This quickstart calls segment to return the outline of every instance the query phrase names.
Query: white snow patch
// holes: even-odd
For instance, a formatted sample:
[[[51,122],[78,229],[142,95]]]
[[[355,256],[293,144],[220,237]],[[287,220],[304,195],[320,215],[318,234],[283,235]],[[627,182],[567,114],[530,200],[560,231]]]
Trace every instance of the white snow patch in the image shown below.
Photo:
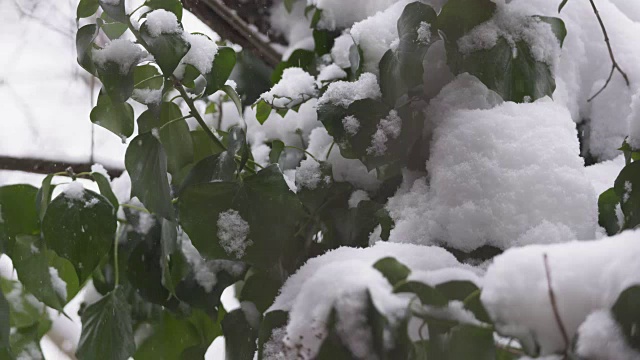
[[[174,70],[174,75],[179,78],[183,78],[187,63],[193,66],[202,74],[207,74],[211,71],[214,59],[218,51],[218,45],[208,37],[202,34],[193,34],[185,33],[185,38],[191,45],[191,47],[187,53],[183,58],[180,65]]]
[[[320,167],[320,163],[310,158],[308,158],[301,161],[299,166],[296,170],[295,175],[295,180],[297,189],[303,188],[307,188],[312,190],[317,188],[319,184],[323,181],[322,174]]]
[[[104,69],[108,63],[116,63],[119,67],[120,74],[125,75],[129,74],[137,63],[146,57],[147,53],[141,47],[126,39],[115,39],[106,44],[104,48],[92,50],[93,59],[97,66]]]
[[[328,82],[340,79],[346,78],[347,74],[342,68],[335,64],[330,64],[332,65],[324,66],[321,70],[317,78],[321,85],[325,82]]]
[[[179,25],[178,19],[174,13],[167,11],[163,9],[158,9],[151,12],[147,15],[145,24],[149,33],[152,37],[157,37],[163,34],[169,34],[180,33],[182,30]]]
[[[111,178],[104,166],[98,163],[96,163],[91,166],[91,172],[94,173],[98,173],[102,175],[109,181],[111,181]]]
[[[417,30],[417,41],[422,44],[426,45],[430,43],[431,41],[431,26],[428,22],[422,21],[419,26]]]
[[[220,213],[218,217],[217,224],[218,229],[217,234],[221,245],[227,254],[232,255],[239,259],[244,256],[246,249],[254,243],[247,238],[250,232],[249,223],[243,219],[237,211],[232,209]]]
[[[343,127],[346,133],[352,136],[357,134],[360,128],[360,121],[354,116],[349,115],[342,119],[342,121]]]
[[[578,340],[576,344],[576,354],[586,359],[603,360],[613,359],[620,360],[632,360],[640,358],[640,353],[629,346],[617,322],[613,317],[609,310],[596,310],[588,316],[578,329]]]
[[[356,82],[340,81],[332,82],[318,102],[318,106],[328,103],[346,108],[354,101],[368,98],[377,99],[382,96],[376,76],[371,73],[363,73]]]
[[[57,295],[62,299],[67,300],[67,285],[65,281],[60,278],[59,274],[57,269],[53,267],[49,267],[49,272],[53,288]]]
[[[85,189],[81,182],[77,181],[72,181],[72,182],[68,184],[65,188],[63,192],[65,197],[75,200],[81,200],[83,197]]]
[[[377,127],[377,131],[372,136],[371,146],[367,148],[367,153],[370,155],[383,156],[387,149],[387,144],[388,138],[395,139],[400,135],[402,123],[402,119],[398,115],[396,110],[391,110],[388,115],[388,116],[381,120]]]
[[[348,201],[349,208],[357,208],[359,203],[362,201],[370,200],[370,198],[367,192],[363,190],[355,190],[351,195]]]
[[[316,88],[315,79],[309,74],[300,68],[292,67],[284,70],[281,80],[268,91],[261,95],[261,99],[262,99],[269,103],[282,108],[291,102],[297,102],[305,100],[315,96],[317,92]]]

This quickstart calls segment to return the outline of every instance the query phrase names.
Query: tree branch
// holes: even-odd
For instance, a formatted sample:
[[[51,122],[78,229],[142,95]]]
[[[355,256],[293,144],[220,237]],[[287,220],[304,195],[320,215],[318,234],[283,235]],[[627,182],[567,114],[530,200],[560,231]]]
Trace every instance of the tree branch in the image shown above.
[[[49,160],[30,158],[19,158],[4,156],[0,156],[0,170],[20,171],[41,174],[48,174],[62,172],[66,171],[67,168],[71,167],[75,173],[86,172],[90,172],[91,170],[92,163],[80,163]],[[110,168],[104,167],[112,178],[120,176],[123,173],[124,169],[114,168]]]
[[[561,319],[557,305],[556,297],[551,284],[551,276],[549,267],[548,262],[548,257],[546,253],[544,253],[543,256],[545,270],[547,281],[549,296],[555,319],[564,341],[565,345],[565,353],[569,350],[570,344],[568,336],[565,328]]]
[[[237,11],[233,10],[220,0],[182,0],[184,7],[195,15],[223,38],[239,45],[251,52],[271,67],[275,67],[280,61],[282,56],[271,46],[269,37],[254,30],[250,24],[238,15]]]
[[[612,67],[608,78],[603,87],[591,97],[588,100],[588,102],[592,101],[595,97],[599,95],[609,84],[615,70],[617,70],[623,77],[627,86],[631,85],[630,84],[627,74],[621,69],[615,58],[610,42],[607,32],[601,17],[597,8],[593,0],[589,0],[592,7],[593,11],[596,16],[602,30],[604,37],[605,42],[607,46],[611,61],[612,61]]]

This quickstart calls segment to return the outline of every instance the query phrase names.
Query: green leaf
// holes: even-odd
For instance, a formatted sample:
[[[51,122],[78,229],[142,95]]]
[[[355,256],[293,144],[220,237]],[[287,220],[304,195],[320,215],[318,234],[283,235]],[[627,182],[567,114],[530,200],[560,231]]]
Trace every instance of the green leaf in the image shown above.
[[[411,272],[409,268],[392,257],[387,257],[379,260],[373,265],[374,268],[382,273],[382,274],[389,282],[393,286],[394,286],[401,281],[406,280]]]
[[[634,161],[624,167],[616,179],[614,185],[614,190],[619,199],[621,208],[624,215],[624,225],[623,229],[630,229],[634,228],[640,224],[640,162]]]
[[[237,93],[231,86],[227,85],[223,85],[221,89],[221,90],[225,92],[234,103],[239,114],[242,119],[243,116],[243,108],[241,100],[238,94]]]
[[[445,306],[448,302],[447,298],[438,290],[430,286],[420,282],[416,281],[408,281],[398,284],[394,289],[394,293],[412,293],[418,296],[423,305],[441,306]]]
[[[616,193],[614,188],[609,188],[598,197],[598,222],[606,231],[609,236],[615,235],[620,231],[620,227],[616,210],[617,207],[620,203],[620,197]]]
[[[158,116],[154,110],[149,110],[145,112],[138,118],[139,132],[141,134],[156,130],[163,148],[166,151],[168,172],[175,176],[186,166],[193,163],[193,145],[188,125],[184,119],[176,120],[184,117],[179,106],[172,102],[163,102],[160,107]]]
[[[117,288],[92,305],[88,306],[82,315],[82,331],[76,356],[81,360],[125,360],[134,354],[135,346],[130,312],[131,308],[125,297],[121,288]]]
[[[435,288],[450,300],[456,300],[461,301],[465,300],[468,296],[480,289],[473,283],[469,281],[455,280],[451,281],[437,285]]]
[[[121,37],[128,29],[127,25],[123,23],[114,21],[104,12],[101,17],[97,19],[97,23],[107,37],[111,40],[117,39]]]
[[[210,72],[203,75],[208,83],[205,91],[205,95],[210,95],[219,90],[222,90],[232,71],[235,66],[237,56],[235,51],[229,47],[219,47],[216,55],[213,60],[213,64]]]
[[[437,39],[438,33],[435,27],[437,16],[435,11],[428,5],[418,2],[413,2],[406,6],[397,23],[397,27],[400,41],[396,50],[390,50],[385,54],[380,62],[380,84],[383,95],[389,105],[393,106],[398,98],[414,87],[423,83],[423,59],[431,44]],[[425,23],[429,25],[429,39],[419,39],[419,32],[427,30],[421,27]]]
[[[270,163],[275,164],[279,163],[279,160],[280,156],[284,149],[285,145],[282,141],[278,140],[274,140],[271,144],[271,150],[269,155]]]
[[[36,198],[36,206],[39,216],[40,222],[43,219],[47,208],[51,200],[53,189],[56,187],[51,185],[51,182],[54,176],[53,174],[49,174],[44,178],[42,182],[41,187],[38,191]]]
[[[5,297],[1,288],[0,289],[0,355],[8,356],[10,352],[10,311],[9,304]]]
[[[476,26],[490,19],[496,11],[496,4],[490,0],[448,0],[438,15],[436,26],[439,30],[443,31],[446,37],[446,42],[450,44],[455,44],[458,40]]]
[[[565,6],[567,4],[568,0],[562,0],[562,1],[559,6],[558,9],[558,13],[560,13]]]
[[[559,18],[554,17],[538,16],[533,17],[539,19],[542,21],[548,23],[551,27],[561,47],[562,47],[567,34],[567,30],[565,25],[563,21]]]
[[[90,114],[90,118],[93,123],[102,127],[108,130],[122,138],[127,138],[132,135],[134,128],[134,112],[132,106],[125,102],[117,103],[112,101],[110,97],[103,91],[101,91],[98,97],[97,105],[92,110]]]
[[[43,316],[46,310],[45,306],[30,294],[26,292],[21,283],[0,277],[0,289],[3,294],[12,295],[6,299],[9,304],[10,322],[10,326],[16,328],[24,328],[37,327]],[[18,349],[13,348],[13,352]]]
[[[256,340],[258,336],[258,329],[253,327],[247,319],[245,313],[242,309],[237,309],[225,315],[222,324],[222,328],[224,333],[226,346],[225,345],[226,360],[252,360],[256,349]]]
[[[119,202],[117,198],[113,192],[109,181],[103,174],[95,172],[91,173],[91,175],[94,180],[97,184],[101,194],[103,196],[111,203],[114,209],[114,213],[118,211],[119,206]]]
[[[52,277],[50,272],[46,250],[43,242],[37,236],[25,236],[23,235],[16,238],[14,253],[12,257],[13,263],[23,286],[39,300],[45,304],[62,312],[64,304],[67,302],[66,289],[66,283],[64,293],[57,292],[52,281]]]
[[[287,325],[288,319],[288,313],[284,311],[280,310],[274,310],[276,311],[271,311],[265,314],[261,322],[259,331],[258,342],[258,359],[264,359],[264,345],[271,337],[274,329],[280,328]]]
[[[29,185],[9,185],[0,187],[0,219],[4,220],[0,222],[0,252],[6,253],[11,256],[14,242],[17,235],[36,235],[40,233],[39,217],[36,208],[36,198],[38,190],[34,187]]]
[[[220,146],[216,143],[214,143],[204,131],[200,129],[191,131],[191,136],[194,147],[194,164],[200,161],[206,157],[220,153],[226,150]]]
[[[157,67],[150,64],[144,64],[134,68],[133,74],[134,78],[134,92],[132,95],[133,99],[145,105],[157,105],[148,100],[136,95],[135,90],[140,90],[146,92],[157,90],[163,91],[164,80]]]
[[[313,29],[313,35],[315,47],[314,52],[319,56],[330,53],[330,52],[333,47],[335,38],[340,34],[333,31],[323,30],[319,30]]]
[[[179,64],[182,59],[187,53],[191,46],[189,42],[184,39],[182,32],[178,33],[163,33],[155,37],[150,34],[147,23],[145,21],[140,28],[140,33],[147,46],[148,51],[153,55],[162,72],[166,76],[171,75]]]
[[[76,37],[76,42],[77,58],[78,64],[91,74],[95,74],[95,68],[92,59],[92,54],[93,42],[99,32],[98,26],[94,24],[89,24],[79,28]]]
[[[132,196],[137,196],[147,209],[169,220],[173,220],[175,217],[167,175],[167,156],[160,142],[150,133],[145,133],[138,136],[132,140],[125,154],[125,166],[131,178],[132,186]]]
[[[354,43],[350,48],[349,53],[349,59],[351,66],[351,80],[354,81],[359,78],[363,71],[364,63],[363,59],[364,57],[362,48],[357,44]]]
[[[496,351],[494,341],[493,330],[486,328],[482,328],[470,325],[461,325],[456,327],[452,330],[449,345],[449,353],[447,359],[452,360],[465,360],[469,359],[486,360],[496,360]]]
[[[244,283],[239,298],[240,301],[249,301],[254,303],[260,313],[264,313],[273,303],[280,290],[281,283],[261,272],[256,272],[247,278]]]
[[[91,16],[95,14],[98,9],[99,5],[98,0],[80,0],[80,1],[77,7],[76,15],[77,19],[90,17]]]
[[[163,9],[171,12],[175,14],[179,22],[182,18],[183,8],[182,4],[180,0],[146,0],[145,5],[153,9]]]
[[[85,281],[91,274],[100,261],[108,252],[113,243],[116,229],[116,220],[113,207],[106,198],[89,190],[85,190],[80,198],[74,198],[62,194],[54,199],[47,209],[42,226],[42,232],[47,246],[60,256],[70,261],[75,268],[81,283]]]
[[[619,296],[611,310],[614,317],[619,324],[628,344],[636,350],[640,350],[640,335],[636,330],[640,324],[640,286],[636,285],[625,289]]]
[[[317,25],[321,19],[323,11],[322,9],[316,8],[313,16],[311,20],[310,27],[315,29]]]
[[[260,124],[264,124],[264,123],[268,118],[270,114],[272,109],[270,105],[265,101],[261,99],[257,102],[256,107],[256,118]]]
[[[272,84],[276,84],[281,80],[283,72],[286,68],[293,67],[298,67],[308,72],[312,75],[317,75],[318,73],[315,64],[315,52],[313,51],[302,49],[298,49],[292,52],[287,60],[279,63],[274,70],[271,76]]]
[[[115,20],[122,23],[128,23],[128,17],[126,13],[125,6],[125,0],[121,0],[117,5],[111,5],[105,0],[97,0],[104,11],[109,16]],[[111,2],[113,1],[108,1]]]
[[[203,255],[213,258],[240,258],[262,269],[270,269],[282,259],[286,259],[289,251],[294,251],[298,243],[293,236],[303,213],[302,206],[294,193],[290,191],[277,165],[271,165],[254,175],[248,176],[240,183],[226,181],[193,185],[184,190],[179,199],[178,206],[181,216],[181,224],[191,239],[194,245]],[[220,213],[234,209],[249,225],[249,233],[247,239],[247,247],[243,257],[238,253],[227,253],[220,243],[218,223]]]

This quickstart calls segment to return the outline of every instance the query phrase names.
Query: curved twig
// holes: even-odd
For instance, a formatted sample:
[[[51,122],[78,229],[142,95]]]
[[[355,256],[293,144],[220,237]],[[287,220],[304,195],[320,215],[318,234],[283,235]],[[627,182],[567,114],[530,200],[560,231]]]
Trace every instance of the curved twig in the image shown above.
[[[561,319],[557,305],[555,294],[551,285],[551,276],[549,267],[548,262],[548,257],[546,253],[544,253],[543,256],[546,276],[548,288],[549,296],[555,319],[564,341],[565,345],[565,353],[567,352],[570,346],[569,338],[566,330]]]

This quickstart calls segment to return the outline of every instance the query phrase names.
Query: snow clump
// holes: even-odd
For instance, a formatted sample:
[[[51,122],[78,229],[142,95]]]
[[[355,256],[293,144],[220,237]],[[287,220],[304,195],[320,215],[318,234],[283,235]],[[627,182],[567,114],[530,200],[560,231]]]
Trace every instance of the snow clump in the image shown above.
[[[238,259],[242,258],[245,254],[246,249],[254,243],[251,240],[247,239],[250,231],[249,223],[243,219],[237,211],[232,209],[220,213],[218,217],[217,224],[218,229],[217,234],[221,245],[227,254],[235,256]]]
[[[141,47],[126,39],[115,39],[106,44],[104,48],[100,49],[93,49],[92,54],[92,58],[98,67],[104,69],[107,65],[107,63],[114,63],[118,65],[120,74],[122,75],[126,75],[130,73],[133,67],[148,55]]]

